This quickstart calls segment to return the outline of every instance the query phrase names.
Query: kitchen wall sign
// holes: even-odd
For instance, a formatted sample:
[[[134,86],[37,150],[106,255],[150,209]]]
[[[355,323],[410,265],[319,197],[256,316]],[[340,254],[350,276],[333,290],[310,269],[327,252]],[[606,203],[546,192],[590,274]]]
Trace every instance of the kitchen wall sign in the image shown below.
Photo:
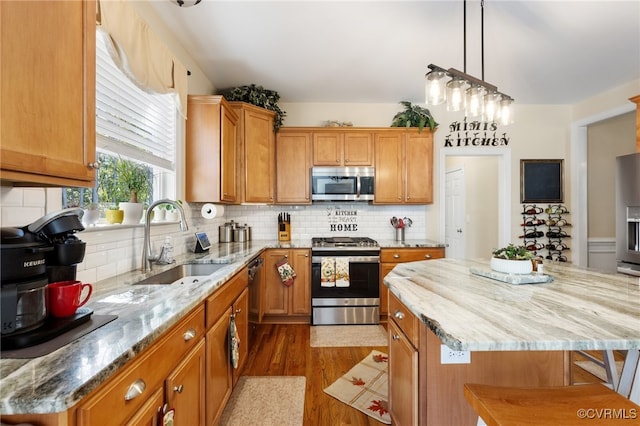
[[[497,123],[493,122],[471,121],[467,123],[466,119],[461,122],[457,121],[452,122],[449,126],[449,134],[445,136],[444,147],[489,147],[508,146],[510,139],[505,132],[498,134],[498,127]]]
[[[358,231],[358,211],[353,209],[343,209],[338,206],[327,207],[327,220],[330,232],[354,232]]]

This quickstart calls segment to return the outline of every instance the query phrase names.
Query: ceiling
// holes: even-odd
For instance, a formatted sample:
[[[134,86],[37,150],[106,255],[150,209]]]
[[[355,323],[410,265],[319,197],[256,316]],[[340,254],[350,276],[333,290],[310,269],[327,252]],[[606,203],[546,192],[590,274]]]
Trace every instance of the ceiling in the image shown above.
[[[463,37],[463,0],[383,1],[278,1],[204,0],[194,7],[180,8],[169,0],[151,0],[152,7],[218,90],[254,83],[279,92],[282,102],[393,103],[403,100],[424,104],[424,75],[430,62],[445,68],[464,70]],[[511,96],[520,104],[573,104],[610,89],[640,78],[640,0],[614,1],[596,1],[486,0],[484,6],[484,75],[487,82],[498,86],[498,90]],[[481,79],[481,55],[480,0],[468,0],[467,5],[467,73]]]

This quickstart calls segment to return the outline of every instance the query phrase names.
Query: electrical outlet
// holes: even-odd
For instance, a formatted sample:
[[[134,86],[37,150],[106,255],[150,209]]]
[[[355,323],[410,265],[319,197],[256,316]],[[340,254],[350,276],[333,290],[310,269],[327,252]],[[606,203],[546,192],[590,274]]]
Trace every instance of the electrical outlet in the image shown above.
[[[447,345],[441,344],[441,364],[470,364],[470,351],[458,351],[450,349]]]

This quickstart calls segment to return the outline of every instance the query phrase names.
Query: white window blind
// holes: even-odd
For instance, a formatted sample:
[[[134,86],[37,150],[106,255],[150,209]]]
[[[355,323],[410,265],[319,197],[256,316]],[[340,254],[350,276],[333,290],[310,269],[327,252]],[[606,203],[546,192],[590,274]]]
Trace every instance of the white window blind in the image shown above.
[[[97,31],[96,68],[96,136],[98,148],[144,162],[171,171],[175,170],[176,112],[174,94],[147,93],[132,83],[114,63],[106,47],[108,35],[102,31]]]

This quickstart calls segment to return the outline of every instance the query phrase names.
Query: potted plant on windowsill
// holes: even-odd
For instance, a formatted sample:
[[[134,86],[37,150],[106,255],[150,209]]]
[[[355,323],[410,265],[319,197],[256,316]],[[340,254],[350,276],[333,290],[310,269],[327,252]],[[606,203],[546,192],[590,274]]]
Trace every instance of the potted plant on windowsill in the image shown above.
[[[516,246],[511,243],[508,246],[497,249],[492,252],[492,257],[490,263],[491,269],[495,271],[510,274],[530,274],[533,270],[533,261],[535,257],[533,253],[527,250],[525,246]]]

